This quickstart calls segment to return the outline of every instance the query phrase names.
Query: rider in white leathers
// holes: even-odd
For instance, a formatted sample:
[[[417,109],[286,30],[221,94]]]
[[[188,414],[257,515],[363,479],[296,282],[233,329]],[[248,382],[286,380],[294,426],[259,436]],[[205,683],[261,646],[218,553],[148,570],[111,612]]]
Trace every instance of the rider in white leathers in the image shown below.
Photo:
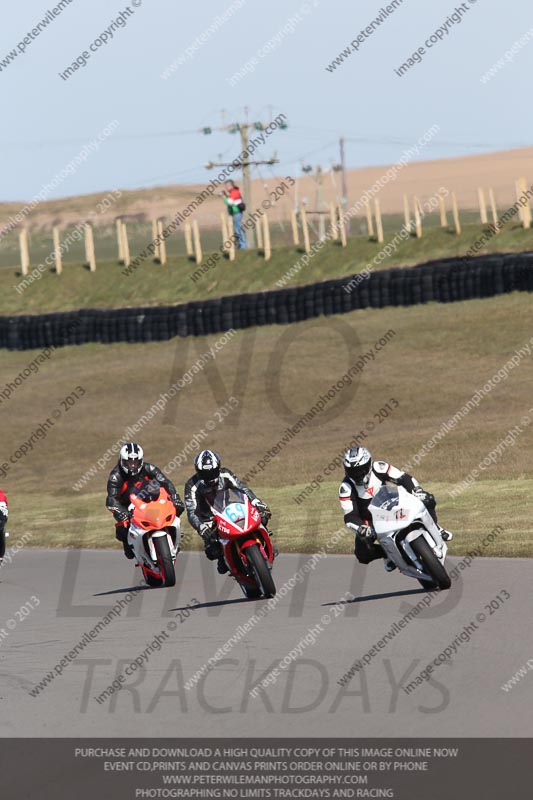
[[[384,484],[389,482],[402,487],[420,499],[425,505],[434,521],[438,525],[435,510],[436,502],[434,496],[423,490],[416,479],[385,461],[373,461],[371,454],[366,448],[359,446],[346,451],[343,462],[345,470],[345,475],[339,489],[339,498],[346,526],[355,533],[355,547],[354,552],[359,562],[367,564],[378,558],[385,558],[385,570],[392,571],[395,567],[394,563],[388,559],[377,541],[370,516],[369,505],[375,495]],[[439,526],[444,541],[451,541],[453,534]]]

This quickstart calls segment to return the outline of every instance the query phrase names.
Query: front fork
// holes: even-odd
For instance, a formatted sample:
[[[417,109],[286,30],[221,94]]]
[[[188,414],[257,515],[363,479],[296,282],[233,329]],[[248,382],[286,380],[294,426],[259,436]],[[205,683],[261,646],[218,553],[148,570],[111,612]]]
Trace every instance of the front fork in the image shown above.
[[[168,535],[166,531],[157,532],[153,532],[149,535],[148,542],[148,547],[149,553],[147,553],[144,543],[144,536],[147,532],[132,524],[129,529],[128,536],[128,542],[132,547],[138,562],[150,567],[157,563],[157,556],[153,540],[159,536]],[[168,526],[168,528],[174,528],[175,534],[174,538],[170,534],[169,541],[169,545],[172,558],[175,560],[180,549],[181,541],[182,537],[179,518],[177,518],[173,524]]]

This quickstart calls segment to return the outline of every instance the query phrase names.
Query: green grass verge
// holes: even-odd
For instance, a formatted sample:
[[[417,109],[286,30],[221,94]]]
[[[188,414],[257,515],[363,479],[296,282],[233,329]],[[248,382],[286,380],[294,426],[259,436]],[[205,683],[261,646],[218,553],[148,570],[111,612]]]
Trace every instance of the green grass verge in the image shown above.
[[[430,481],[430,488],[437,495],[440,520],[456,534],[449,548],[449,555],[463,556],[480,545],[482,531],[489,532],[499,523],[504,530],[495,542],[483,549],[483,556],[533,557],[530,529],[524,510],[529,503],[530,483],[524,480],[507,483],[504,503],[493,480],[478,481],[470,491],[456,500],[451,500],[446,493],[453,485]],[[34,534],[29,542],[30,546],[51,547],[121,548],[114,538],[110,515],[103,506],[104,498],[100,492],[75,496],[52,496],[45,494],[34,497],[25,512],[25,524]],[[337,499],[339,481],[327,481],[299,507],[293,500],[305,484],[286,487],[256,486],[257,493],[268,500],[275,512],[270,527],[274,534],[275,543],[281,552],[315,553],[328,544],[333,532],[343,527]],[[183,550],[201,550],[201,541],[189,524],[182,516]],[[328,553],[353,554],[353,536],[345,529],[346,536],[333,547],[328,547]],[[16,544],[18,534],[14,534],[9,544]],[[12,514],[18,510],[14,505]],[[506,512],[502,516],[502,505]]]
[[[14,288],[22,279],[13,268],[0,269],[0,314],[15,314],[72,310],[80,308],[113,308],[130,306],[172,304],[227,295],[275,289],[278,281],[299,263],[303,253],[292,246],[273,249],[272,259],[267,262],[254,251],[240,251],[234,263],[221,259],[194,281],[191,277],[198,268],[195,263],[185,258],[172,257],[164,267],[147,261],[126,277],[117,262],[107,261],[99,262],[95,274],[79,264],[66,264],[62,275],[58,276],[48,269],[20,294]],[[287,287],[350,275],[368,267],[382,248],[376,242],[360,236],[350,238],[345,249],[330,241],[286,283]],[[430,260],[465,254],[485,230],[480,225],[468,225],[459,237],[444,229],[428,229],[421,240],[413,238],[401,243],[396,251],[376,268],[415,264]],[[506,252],[533,249],[533,231],[509,226],[497,236],[492,237],[482,252]],[[386,236],[385,244],[393,238],[393,233]],[[138,254],[132,249],[132,258]],[[203,264],[210,256],[206,253]]]

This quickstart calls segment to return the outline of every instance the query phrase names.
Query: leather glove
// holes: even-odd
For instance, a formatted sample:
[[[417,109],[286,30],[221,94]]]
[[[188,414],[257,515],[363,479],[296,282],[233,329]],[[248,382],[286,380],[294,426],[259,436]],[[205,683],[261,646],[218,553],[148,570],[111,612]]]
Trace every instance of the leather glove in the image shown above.
[[[430,493],[424,490],[422,487],[419,486],[412,490],[412,495],[416,497],[427,507],[435,506],[436,502],[435,497]]]
[[[260,513],[263,524],[265,524],[269,520],[272,515],[269,506],[258,498],[255,498],[252,502],[252,504],[257,510]]]
[[[131,518],[131,514],[128,510],[123,512],[117,512],[115,515],[115,520],[120,523],[125,522],[129,522]]]
[[[209,522],[204,522],[200,524],[199,534],[203,540],[205,545],[208,545],[212,540],[214,535],[213,526],[213,521]]]
[[[356,533],[360,538],[366,539],[371,542],[376,541],[376,535],[374,529],[369,525],[366,524],[358,526]]]
[[[177,493],[176,493],[171,496],[171,500],[175,508],[178,518],[182,514],[185,509],[183,502]]]

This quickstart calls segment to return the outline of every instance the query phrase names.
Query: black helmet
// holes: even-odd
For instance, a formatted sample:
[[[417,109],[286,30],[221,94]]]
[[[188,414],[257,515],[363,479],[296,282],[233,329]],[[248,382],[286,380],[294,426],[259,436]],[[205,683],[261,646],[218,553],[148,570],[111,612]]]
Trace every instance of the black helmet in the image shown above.
[[[220,475],[220,467],[221,463],[219,455],[215,451],[209,450],[202,450],[196,457],[194,462],[197,476],[207,485],[213,485],[217,482]]]
[[[346,476],[352,479],[356,485],[367,485],[369,480],[372,467],[372,457],[369,451],[365,447],[357,446],[346,451],[343,462]]]
[[[144,462],[143,458],[144,454],[141,446],[134,442],[127,442],[122,447],[120,451],[119,463],[122,470],[128,475],[135,476],[139,474],[142,469]]]

